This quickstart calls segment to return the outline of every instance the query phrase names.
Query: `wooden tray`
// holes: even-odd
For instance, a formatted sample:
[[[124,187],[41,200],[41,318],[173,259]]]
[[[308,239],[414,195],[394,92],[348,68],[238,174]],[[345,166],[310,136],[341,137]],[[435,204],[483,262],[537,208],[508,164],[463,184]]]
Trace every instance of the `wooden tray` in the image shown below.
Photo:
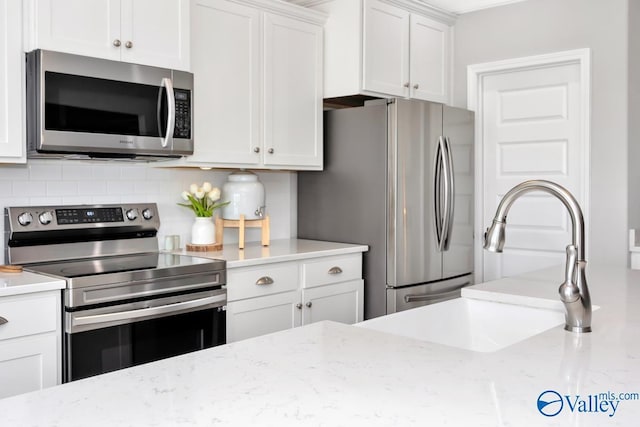
[[[207,252],[218,251],[222,250],[224,244],[220,243],[208,244],[195,244],[187,243],[186,246],[186,250],[188,251],[199,252]]]
[[[22,271],[22,266],[16,265],[0,265],[0,273],[21,273]]]

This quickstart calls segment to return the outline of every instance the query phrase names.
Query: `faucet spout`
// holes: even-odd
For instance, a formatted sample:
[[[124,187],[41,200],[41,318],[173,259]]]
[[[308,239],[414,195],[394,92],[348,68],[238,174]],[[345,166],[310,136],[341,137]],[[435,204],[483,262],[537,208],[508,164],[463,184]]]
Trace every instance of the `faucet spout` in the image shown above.
[[[483,247],[490,251],[499,253],[503,251],[506,235],[507,214],[513,203],[524,194],[534,191],[541,191],[551,194],[560,200],[567,209],[570,215],[572,223],[572,243],[567,248],[567,258],[565,280],[559,288],[560,297],[565,306],[565,330],[576,332],[591,332],[591,318],[592,310],[589,292],[586,279],[585,241],[584,222],[582,211],[575,197],[565,188],[551,181],[539,180],[532,180],[520,183],[511,189],[501,200],[492,223],[485,233]]]

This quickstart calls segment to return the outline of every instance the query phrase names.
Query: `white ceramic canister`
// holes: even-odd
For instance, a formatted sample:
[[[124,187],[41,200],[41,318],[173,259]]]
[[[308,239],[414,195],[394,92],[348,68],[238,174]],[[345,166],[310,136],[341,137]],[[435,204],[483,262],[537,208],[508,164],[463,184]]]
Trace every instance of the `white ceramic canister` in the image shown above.
[[[223,219],[227,219],[238,220],[242,214],[249,220],[256,219],[262,219],[265,214],[265,193],[264,186],[258,179],[256,174],[246,171],[238,171],[230,174],[223,186],[221,200],[231,202],[222,208],[222,215]]]

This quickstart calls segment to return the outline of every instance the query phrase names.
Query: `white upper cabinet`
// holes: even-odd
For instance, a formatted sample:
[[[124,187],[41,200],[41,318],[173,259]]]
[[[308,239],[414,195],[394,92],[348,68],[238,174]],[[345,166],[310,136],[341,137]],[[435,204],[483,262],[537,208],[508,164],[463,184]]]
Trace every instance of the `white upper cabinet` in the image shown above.
[[[295,3],[321,11],[329,15],[325,30],[325,65],[324,98],[330,98],[361,94],[388,97],[405,97],[445,103],[449,101],[449,83],[451,48],[451,27],[456,17],[411,0],[295,0]]]
[[[412,13],[410,21],[410,73],[410,94],[411,98],[447,103],[449,99],[450,49],[450,28],[447,24]]]
[[[194,154],[183,161],[180,165],[207,167],[302,170],[322,170],[322,24],[325,18],[316,12],[286,3],[267,0],[194,0],[192,7],[192,56],[194,79]]]
[[[367,0],[364,11],[363,58],[363,89],[369,91],[404,97],[409,96],[409,81],[410,77],[409,68],[409,24],[410,12],[377,0]]]
[[[322,168],[322,57],[322,27],[279,15],[265,14],[264,25],[265,30],[264,103],[264,166],[307,168]]]
[[[24,81],[24,56],[22,48],[22,4],[18,1],[2,1],[0,5],[0,71],[0,111],[0,163],[22,163],[26,161],[25,154],[24,127],[24,96],[25,90]]]
[[[190,14],[190,7],[189,0],[122,0],[121,7],[121,39],[123,46],[121,57],[122,61],[157,66],[174,69],[190,70],[190,41],[189,36]]]
[[[29,38],[26,44],[26,50],[43,49],[154,66],[184,70],[190,70],[189,39],[189,0],[28,0],[29,10],[27,17]]]
[[[189,158],[188,162],[199,163],[215,162],[225,164],[259,165],[261,160],[261,83],[262,79],[261,60],[261,12],[254,8],[228,1],[210,0],[196,0],[193,5],[192,28],[192,61],[194,76],[194,136],[195,140],[194,155]]]

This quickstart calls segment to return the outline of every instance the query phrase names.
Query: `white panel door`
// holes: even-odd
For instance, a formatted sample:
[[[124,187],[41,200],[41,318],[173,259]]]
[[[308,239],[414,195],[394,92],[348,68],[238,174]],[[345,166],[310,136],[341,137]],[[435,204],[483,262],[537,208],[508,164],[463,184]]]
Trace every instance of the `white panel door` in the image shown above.
[[[194,155],[189,158],[189,162],[211,162],[229,164],[258,165],[261,161],[261,76],[261,12],[257,9],[226,1],[199,0],[194,2],[192,13],[192,65],[194,76]]]
[[[46,333],[0,341],[0,398],[38,390],[58,384],[59,359],[56,333]]]
[[[363,86],[364,90],[405,97],[409,97],[409,12],[377,0],[365,0],[364,9],[363,50]]]
[[[122,0],[121,43],[121,60],[128,62],[184,70],[190,70],[189,45],[189,0]]]
[[[301,325],[301,313],[302,309],[300,291],[293,291],[283,293],[229,302],[227,306],[227,339],[228,343],[296,327]]]
[[[448,87],[450,40],[450,30],[448,25],[413,13],[410,18],[410,94],[411,98],[444,103],[448,102]]]
[[[323,84],[322,73],[322,27],[286,17],[264,13],[264,20],[264,151],[263,163],[268,166],[293,166],[322,168],[322,88]]]
[[[13,1],[2,1],[0,5],[0,71],[0,111],[0,162],[25,163],[24,120],[24,56],[22,48],[22,7],[21,2]]]
[[[353,324],[363,320],[363,298],[364,280],[354,280],[337,284],[305,289],[303,291],[303,316],[302,323],[306,325],[311,323],[325,320],[329,320],[349,324]]]
[[[498,73],[485,76],[483,81],[482,108],[484,191],[482,215],[485,228],[491,223],[500,200],[509,189],[525,180],[540,179],[553,181],[567,188],[577,199],[586,215],[583,169],[587,148],[581,135],[581,118],[580,65],[575,63]],[[564,206],[554,197],[545,193],[535,192],[520,198],[514,204],[507,217],[506,242],[503,255],[483,251],[485,281],[563,263],[565,256],[565,248],[571,241],[571,222]]]
[[[120,0],[33,0],[36,21],[31,47],[89,56],[116,60],[120,60],[120,47],[114,45],[114,41],[120,41],[120,24],[121,14]]]

